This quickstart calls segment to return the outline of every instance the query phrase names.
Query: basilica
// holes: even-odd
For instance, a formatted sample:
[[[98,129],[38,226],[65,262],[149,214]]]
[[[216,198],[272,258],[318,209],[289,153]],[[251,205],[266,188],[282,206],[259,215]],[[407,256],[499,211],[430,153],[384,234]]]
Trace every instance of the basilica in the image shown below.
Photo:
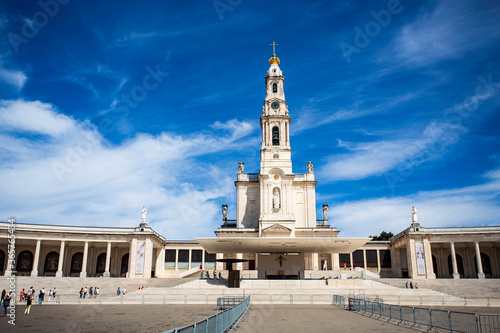
[[[317,207],[315,189],[316,184],[313,163],[309,162],[301,168],[306,172],[294,173],[292,167],[290,133],[293,129],[284,90],[284,78],[280,65],[280,60],[273,51],[265,82],[265,97],[260,121],[261,131],[260,170],[255,173],[245,172],[244,162],[238,163],[236,179],[236,220],[227,219],[228,205],[222,205],[222,221],[213,238],[198,238],[192,241],[171,241],[156,232],[146,223],[146,209],[144,206],[141,223],[135,228],[66,226],[0,222],[0,274],[26,276],[87,277],[159,278],[182,277],[204,270],[216,270],[237,279],[313,279],[342,276],[346,270],[362,272],[375,277],[425,279],[448,278],[500,278],[500,226],[481,227],[433,228],[419,224],[415,207],[408,211],[408,226],[388,241],[374,241],[369,238],[339,237],[339,230],[329,224],[327,204],[322,204],[322,216],[316,216]],[[15,234],[15,252],[10,245],[12,229]]]

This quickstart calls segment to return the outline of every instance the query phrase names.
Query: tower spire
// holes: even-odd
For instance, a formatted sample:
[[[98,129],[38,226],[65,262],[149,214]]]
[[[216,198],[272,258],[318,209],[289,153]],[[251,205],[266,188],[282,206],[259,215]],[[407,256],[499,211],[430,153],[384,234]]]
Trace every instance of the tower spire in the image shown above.
[[[274,40],[272,44],[269,45],[273,46],[273,56],[277,55],[275,53],[275,46],[277,46],[279,45],[275,43],[275,42]]]
[[[274,40],[272,44],[270,44],[273,48],[273,56],[269,59],[269,63],[272,65],[274,64],[279,65],[280,61],[280,59],[276,56],[275,51],[275,47],[279,45],[275,43],[275,41]]]

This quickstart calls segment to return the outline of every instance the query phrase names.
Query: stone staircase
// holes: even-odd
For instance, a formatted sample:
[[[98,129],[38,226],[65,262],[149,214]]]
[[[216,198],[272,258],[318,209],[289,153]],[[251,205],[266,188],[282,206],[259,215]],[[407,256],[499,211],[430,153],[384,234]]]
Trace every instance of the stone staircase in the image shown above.
[[[110,294],[116,295],[116,291],[119,286],[121,289],[126,288],[128,292],[136,290],[143,286],[147,289],[153,287],[166,288],[170,288],[183,283],[191,281],[199,278],[199,274],[194,274],[185,278],[172,278],[166,279],[152,278],[148,279],[106,278],[94,277],[96,278],[62,277],[16,277],[16,290],[18,294],[23,289],[28,290],[32,285],[36,291],[44,287],[47,293],[51,289],[57,287],[58,294],[70,294],[77,295],[82,287],[99,287],[101,295]],[[0,290],[4,289],[9,290],[8,282],[7,278],[0,279]]]
[[[273,304],[332,304],[333,295],[363,297],[374,299],[378,298],[389,304],[410,305],[418,306],[447,305],[463,306],[467,301],[462,297],[453,296],[446,293],[429,289],[409,289],[392,286],[373,280],[349,279],[342,280],[338,279],[323,280],[242,280],[239,288],[227,288],[227,280],[202,280],[198,279],[170,288],[153,287],[146,290],[133,291],[134,297],[142,295],[148,295],[152,292],[159,295],[166,295],[168,299],[177,298],[181,302],[190,303],[194,302],[209,303],[215,302],[218,297],[225,296],[243,296],[252,295],[252,303]],[[477,303],[476,306],[486,306],[486,304]],[[500,298],[497,303],[500,307]],[[467,302],[471,305],[471,300]]]
[[[373,280],[384,284],[402,289],[406,289],[406,283],[413,282],[414,285],[416,282],[419,289],[425,289],[443,292],[447,294],[459,297],[476,298],[500,298],[500,279],[446,279],[424,280],[398,279],[394,279],[379,279]]]

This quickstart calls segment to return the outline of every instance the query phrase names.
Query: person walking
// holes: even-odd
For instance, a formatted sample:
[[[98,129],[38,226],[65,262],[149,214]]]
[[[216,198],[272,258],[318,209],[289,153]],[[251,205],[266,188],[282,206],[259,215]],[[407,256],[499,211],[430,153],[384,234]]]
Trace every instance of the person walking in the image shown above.
[[[57,297],[56,296],[56,294],[57,290],[56,287],[54,287],[53,292],[53,298]]]
[[[117,292],[117,296],[120,296],[120,287],[118,287]]]
[[[0,305],[3,304],[3,300],[4,300],[6,294],[6,290],[4,289],[2,292],[0,300]]]
[[[24,287],[20,293],[20,302],[22,302],[24,298],[25,293],[24,289]]]
[[[32,295],[28,295],[26,298],[27,302],[27,306],[25,310],[24,315],[29,315],[32,303],[33,296]]]
[[[38,306],[42,304],[43,300],[43,293],[41,289],[38,296]]]
[[[96,286],[94,290],[95,296],[96,297],[98,297],[100,292],[100,289],[97,287]]]
[[[87,287],[84,287],[83,292],[83,297],[85,300],[88,291]]]
[[[4,295],[4,297],[2,299],[2,310],[0,314],[0,316],[6,316],[7,314],[7,310],[9,306],[11,299],[11,293],[7,294],[9,295]]]
[[[83,296],[83,289],[82,287],[79,293],[81,299]]]
[[[125,295],[126,295],[127,291],[126,287],[124,287],[122,291],[122,294]]]
[[[93,287],[90,287],[89,292],[89,299],[91,299],[93,295]]]
[[[53,296],[53,292],[51,288],[48,295],[48,302],[50,302]]]

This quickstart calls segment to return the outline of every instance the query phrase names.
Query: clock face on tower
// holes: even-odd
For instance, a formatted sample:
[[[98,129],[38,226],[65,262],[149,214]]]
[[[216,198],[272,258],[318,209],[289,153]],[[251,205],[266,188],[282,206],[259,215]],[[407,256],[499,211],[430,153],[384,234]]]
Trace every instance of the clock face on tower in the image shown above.
[[[275,101],[275,102],[272,103],[271,106],[273,109],[278,109],[279,107],[279,103]]]

